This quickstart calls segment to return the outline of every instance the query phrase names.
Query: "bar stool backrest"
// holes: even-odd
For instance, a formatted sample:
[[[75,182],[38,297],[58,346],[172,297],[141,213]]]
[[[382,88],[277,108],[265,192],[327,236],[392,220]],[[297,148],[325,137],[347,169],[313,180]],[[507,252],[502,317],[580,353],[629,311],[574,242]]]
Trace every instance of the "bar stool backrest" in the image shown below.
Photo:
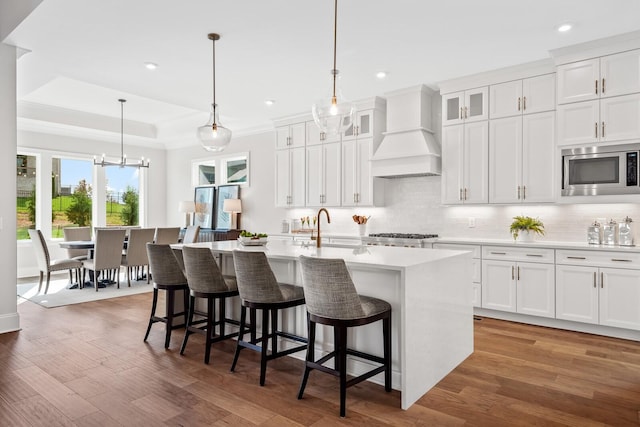
[[[159,244],[147,243],[147,250],[149,261],[149,268],[154,282],[161,285],[185,285],[187,281],[169,244]]]
[[[269,303],[283,301],[284,297],[273,272],[268,262],[266,255],[262,252],[250,252],[238,250],[234,250],[233,255],[238,289],[241,299],[251,302],[262,303]]]
[[[209,248],[192,247],[184,246],[182,252],[188,285],[190,289],[199,292],[207,293],[222,292],[229,290],[220,270]]]
[[[343,259],[323,259],[311,257],[300,256],[300,261],[302,272],[303,285],[307,310],[310,314],[335,319],[357,319],[365,315],[362,305],[345,263]]]

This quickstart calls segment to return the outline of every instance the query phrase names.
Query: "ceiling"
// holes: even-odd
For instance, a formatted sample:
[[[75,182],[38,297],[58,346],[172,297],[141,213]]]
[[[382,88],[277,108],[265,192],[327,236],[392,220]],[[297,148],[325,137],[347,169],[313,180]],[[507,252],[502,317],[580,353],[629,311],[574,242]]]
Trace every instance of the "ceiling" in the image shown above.
[[[119,98],[126,98],[125,118],[154,129],[137,136],[169,146],[173,143],[196,143],[195,128],[206,122],[212,98],[212,44],[206,34],[217,31],[222,37],[216,44],[216,83],[222,123],[237,135],[271,127],[273,118],[309,111],[312,102],[329,92],[329,71],[332,67],[333,23],[333,2],[329,0],[187,0],[45,0],[3,41],[29,51],[18,60],[18,100],[30,122],[54,120],[51,110],[120,118]],[[548,50],[640,29],[640,0],[542,0],[530,1],[494,0],[425,1],[413,0],[342,0],[338,4],[337,68],[341,71],[343,94],[353,101],[422,83],[437,89],[439,81],[550,57]],[[555,31],[557,25],[571,22],[574,28],[566,34]],[[146,61],[159,64],[153,72],[143,67]],[[383,81],[376,78],[375,72],[383,70],[389,74]],[[271,108],[263,102],[268,99],[276,100]]]

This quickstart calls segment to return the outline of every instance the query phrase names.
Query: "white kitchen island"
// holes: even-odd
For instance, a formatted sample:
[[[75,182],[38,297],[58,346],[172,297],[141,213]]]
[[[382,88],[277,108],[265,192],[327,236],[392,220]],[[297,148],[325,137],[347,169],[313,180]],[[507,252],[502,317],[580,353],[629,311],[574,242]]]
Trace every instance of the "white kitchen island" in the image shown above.
[[[300,255],[344,259],[359,293],[388,301],[392,307],[392,330],[393,388],[401,391],[401,405],[404,410],[409,407],[473,352],[473,322],[471,252],[413,248],[367,246],[352,248],[323,247],[319,248],[294,245],[290,242],[272,241],[265,246],[244,246],[235,241],[197,243],[189,246],[209,247],[218,257],[224,274],[233,274],[232,250],[264,251],[279,281],[302,285],[298,259]],[[360,350],[382,355],[382,325],[377,323],[349,330],[349,345]],[[283,328],[306,337],[306,314],[303,306],[282,316]],[[316,354],[324,354],[333,349],[332,333],[318,329]],[[349,371],[356,375],[370,368],[365,361],[357,360],[349,363]],[[372,377],[372,381],[383,384],[383,376]],[[296,357],[305,357],[301,352]]]

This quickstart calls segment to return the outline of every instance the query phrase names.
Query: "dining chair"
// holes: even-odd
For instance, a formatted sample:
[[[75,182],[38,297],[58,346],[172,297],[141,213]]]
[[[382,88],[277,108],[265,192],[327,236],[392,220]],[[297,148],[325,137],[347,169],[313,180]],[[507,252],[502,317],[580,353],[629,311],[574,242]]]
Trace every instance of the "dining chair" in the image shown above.
[[[50,282],[50,276],[52,271],[76,270],[76,277],[79,277],[79,271],[82,266],[82,261],[71,259],[63,259],[51,260],[46,242],[40,230],[34,229],[29,229],[28,232],[36,253],[36,258],[39,270],[39,279],[38,294],[40,291],[42,286],[44,273],[46,273],[46,284],[44,293],[47,294]]]
[[[158,227],[155,232],[154,243],[159,244],[171,244],[178,243],[179,241],[180,227]]]
[[[131,285],[131,277],[134,269],[142,268],[142,272],[144,275],[144,267],[149,265],[149,262],[146,248],[146,244],[153,241],[155,233],[155,228],[132,228],[128,230],[129,236],[127,243],[126,254],[122,255],[121,265],[126,267],[126,271],[128,286],[129,288]],[[151,282],[147,272],[147,284]],[[138,276],[136,273],[136,281]]]
[[[204,362],[208,365],[210,358],[211,344],[238,336],[238,332],[226,333],[226,324],[239,325],[237,321],[227,318],[226,305],[226,300],[239,295],[235,277],[223,276],[213,255],[209,248],[183,246],[181,253],[185,268],[187,281],[190,291],[189,306],[185,334],[180,354],[184,354],[189,336],[194,333],[205,334],[205,351]],[[206,299],[206,312],[196,310],[196,299]],[[216,321],[216,301],[218,305],[218,318]],[[194,321],[194,315],[199,316],[201,320]],[[216,336],[216,327],[218,327],[219,332]]]
[[[259,352],[261,357],[260,380],[261,387],[265,382],[267,361],[306,349],[306,338],[287,332],[278,329],[278,310],[304,305],[305,301],[302,287],[282,283],[278,283],[264,252],[249,252],[234,250],[233,255],[237,285],[241,301],[240,329],[231,370],[234,371],[241,351],[244,347]],[[284,350],[278,350],[278,340],[283,338],[304,343]],[[262,310],[261,336],[257,339],[257,331],[255,319],[257,310]],[[244,336],[247,331],[246,313],[248,308],[251,312],[250,335],[250,340],[245,340]],[[271,340],[271,348],[269,353],[269,340]],[[271,316],[271,328],[269,328],[269,320]]]
[[[188,296],[189,289],[186,278],[180,267],[176,258],[169,244],[158,244],[148,243],[146,244],[149,261],[149,270],[151,274],[153,283],[153,294],[152,307],[148,325],[144,338],[145,343],[146,342],[153,324],[157,322],[165,323],[165,348],[169,347],[172,330],[184,326],[174,324],[174,317],[184,315],[186,319],[187,306],[189,305]],[[166,290],[165,307],[165,316],[156,316],[156,312],[159,290]],[[183,291],[183,295],[184,311],[175,313],[175,292]]]
[[[115,271],[117,286],[119,289],[120,282],[119,271],[122,260],[122,252],[124,243],[125,233],[125,229],[111,229],[95,228],[95,241],[94,258],[83,261],[83,269],[93,271],[94,273],[94,282],[95,290],[98,291],[99,285],[98,276],[102,273],[103,277],[108,276],[110,271]]]
[[[194,226],[187,226],[182,241],[182,243],[188,244],[186,243],[195,243],[197,242],[199,237],[200,228],[199,224]]]
[[[63,229],[64,241],[91,241],[91,227],[64,227]],[[89,251],[86,249],[67,249],[68,258],[73,259],[80,261],[87,260]],[[78,285],[80,284],[81,277],[76,277]],[[70,270],[70,275],[72,275],[72,270]]]
[[[391,305],[383,300],[358,294],[343,259],[329,259],[301,256],[300,261],[307,313],[308,340],[307,353],[305,360],[305,368],[297,399],[302,399],[305,387],[311,370],[317,370],[339,377],[340,399],[340,417],[346,417],[346,389],[384,371],[385,391],[391,391]],[[348,348],[348,332],[349,328],[370,324],[382,319],[383,345],[383,357]],[[326,325],[333,328],[334,336],[334,350],[315,360],[315,346],[316,324]],[[347,355],[374,362],[378,366],[347,380]],[[334,361],[333,367],[326,366],[327,361]]]

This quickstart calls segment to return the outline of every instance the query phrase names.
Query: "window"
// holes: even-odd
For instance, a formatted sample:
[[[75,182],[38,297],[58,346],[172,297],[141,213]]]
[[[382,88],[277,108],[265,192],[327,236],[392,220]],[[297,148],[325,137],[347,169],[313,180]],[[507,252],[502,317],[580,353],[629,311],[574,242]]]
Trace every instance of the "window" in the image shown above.
[[[239,153],[237,154],[216,157],[209,159],[192,162],[192,182],[193,186],[211,185],[239,184],[244,186],[249,184],[249,153]]]
[[[36,164],[37,156],[23,155],[18,154],[17,157],[17,199],[16,203],[17,209],[17,240],[29,240],[28,228],[35,228],[36,220],[36,180],[37,174]]]
[[[63,238],[63,228],[73,226],[90,226],[92,219],[92,162],[88,161],[63,158],[52,158],[52,238]]]
[[[139,225],[139,168],[131,168],[107,167],[105,170],[107,186],[106,193],[106,223],[108,226],[113,225]]]

